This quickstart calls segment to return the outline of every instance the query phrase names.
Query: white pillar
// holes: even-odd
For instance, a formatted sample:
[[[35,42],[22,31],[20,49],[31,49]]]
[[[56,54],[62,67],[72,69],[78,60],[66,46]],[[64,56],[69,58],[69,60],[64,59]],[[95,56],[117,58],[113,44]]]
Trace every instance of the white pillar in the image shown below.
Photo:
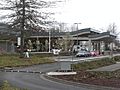
[[[91,51],[91,39],[89,39],[88,51]]]

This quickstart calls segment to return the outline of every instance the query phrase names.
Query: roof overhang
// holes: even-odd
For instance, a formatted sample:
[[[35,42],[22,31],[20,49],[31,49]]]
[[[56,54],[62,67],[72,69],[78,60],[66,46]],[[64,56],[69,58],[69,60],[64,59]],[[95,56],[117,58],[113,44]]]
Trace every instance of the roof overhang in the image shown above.
[[[116,37],[116,35],[109,32],[103,32],[105,33],[101,33],[96,35],[91,35],[88,37],[92,39],[90,40],[94,40],[105,41],[113,41]]]
[[[69,40],[77,40],[84,41],[88,41],[90,39],[87,37],[70,37]]]

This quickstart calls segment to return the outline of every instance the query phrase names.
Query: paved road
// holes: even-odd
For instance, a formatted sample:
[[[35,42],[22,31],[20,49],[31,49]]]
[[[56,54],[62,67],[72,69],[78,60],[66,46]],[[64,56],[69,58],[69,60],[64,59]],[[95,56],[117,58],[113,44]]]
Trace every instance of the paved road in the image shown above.
[[[30,90],[91,90],[87,88],[89,87],[81,87],[70,85],[68,85],[60,83],[55,82],[44,78],[42,74],[27,73],[17,72],[0,72],[0,82],[2,82],[4,80],[8,80],[10,84],[12,84],[14,86],[22,88],[26,88]],[[52,64],[45,64],[41,65],[33,66],[27,68],[19,69],[20,70],[30,70],[44,72],[53,71],[60,68],[60,67],[59,63],[54,63]],[[81,60],[78,57],[79,61]],[[101,89],[96,89],[99,90],[103,90]],[[70,57],[69,60],[70,62]],[[90,89],[93,90],[95,89]]]
[[[78,87],[70,85],[66,85],[64,84],[58,83],[51,81],[48,80],[43,77],[42,75],[38,74],[32,74],[18,73],[10,73],[6,72],[8,73],[1,73],[0,76],[2,75],[3,76],[2,79],[8,80],[12,85],[22,88],[26,88],[30,90],[89,90],[91,89],[87,89],[80,87]]]
[[[109,55],[105,55],[107,56],[102,56],[88,57],[82,57],[68,56],[63,56],[65,57],[61,56],[55,57],[56,62],[57,61],[61,61],[59,62],[64,61],[62,62],[66,61],[64,62],[68,61],[77,62],[90,61],[94,59],[104,58],[107,57],[112,57]],[[120,54],[115,54],[112,56],[120,56]]]
[[[44,78],[42,74],[25,73],[19,72],[0,72],[0,81],[2,82],[3,80],[7,80],[14,86],[22,88],[26,88],[30,90],[91,90],[86,88],[82,87],[79,87],[71,85],[68,85],[60,83],[55,82]],[[51,70],[56,70],[54,69],[59,68],[58,65],[59,67],[58,63],[55,63],[53,64],[39,65],[28,68],[25,68],[25,70],[32,69],[32,70],[43,71],[45,72]],[[24,70],[23,68],[22,70]]]

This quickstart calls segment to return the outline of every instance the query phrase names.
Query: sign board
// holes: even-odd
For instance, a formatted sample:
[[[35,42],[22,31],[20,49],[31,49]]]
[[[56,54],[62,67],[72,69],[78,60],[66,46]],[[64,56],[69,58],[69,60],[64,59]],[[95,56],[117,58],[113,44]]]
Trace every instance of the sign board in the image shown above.
[[[21,38],[19,37],[18,36],[17,41],[18,46],[22,45],[21,44]]]
[[[71,70],[71,62],[66,62],[68,61],[64,62],[60,62],[60,70]]]

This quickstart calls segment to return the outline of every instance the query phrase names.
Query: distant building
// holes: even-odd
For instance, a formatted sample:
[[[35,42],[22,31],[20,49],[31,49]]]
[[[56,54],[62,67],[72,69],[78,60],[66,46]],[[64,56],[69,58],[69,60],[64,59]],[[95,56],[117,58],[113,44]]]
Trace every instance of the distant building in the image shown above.
[[[37,40],[43,45],[39,47],[43,49],[37,50],[40,51],[48,51],[50,46],[50,49],[55,49],[53,48],[62,49],[62,51],[67,51],[72,50],[73,46],[78,45],[78,49],[79,47],[84,48],[85,48],[89,51],[91,51],[95,50],[99,52],[106,51],[110,51],[110,45],[116,37],[116,36],[112,34],[109,32],[105,32],[101,33],[98,31],[91,28],[84,28],[86,29],[76,30],[78,31],[66,32],[38,32],[40,33],[36,32],[32,33],[30,37],[25,40],[32,40],[30,41],[34,44]],[[33,46],[33,51],[36,51],[37,48],[36,47],[34,48]]]
[[[0,53],[8,53],[15,52],[15,49],[14,44],[16,41],[16,36],[17,34],[15,32],[11,31],[10,27],[6,24],[2,23],[0,23]]]

